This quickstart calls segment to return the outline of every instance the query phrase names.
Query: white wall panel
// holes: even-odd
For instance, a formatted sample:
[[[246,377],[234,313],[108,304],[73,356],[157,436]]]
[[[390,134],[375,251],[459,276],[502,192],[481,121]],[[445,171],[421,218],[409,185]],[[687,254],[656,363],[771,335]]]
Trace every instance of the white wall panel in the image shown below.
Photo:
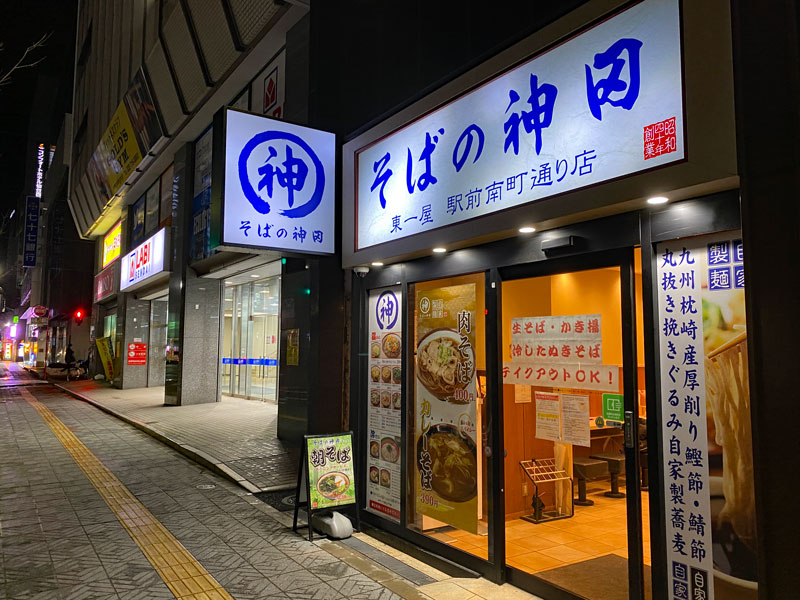
[[[280,7],[273,3],[262,0],[230,0],[230,3],[236,24],[243,43],[249,46],[268,23],[279,11]]]
[[[220,0],[188,0],[188,4],[191,18],[198,36],[200,45],[208,67],[211,79],[215,82],[219,80],[235,61],[239,54],[234,45]]]
[[[162,33],[165,45],[174,69],[176,73],[186,107],[189,111],[193,111],[198,105],[208,90],[195,49],[184,13],[179,7],[173,11],[163,24]]]
[[[167,133],[172,134],[182,122],[185,117],[182,111],[178,97],[161,44],[157,40],[145,62],[152,85],[152,91],[155,100],[160,110],[167,129]]]

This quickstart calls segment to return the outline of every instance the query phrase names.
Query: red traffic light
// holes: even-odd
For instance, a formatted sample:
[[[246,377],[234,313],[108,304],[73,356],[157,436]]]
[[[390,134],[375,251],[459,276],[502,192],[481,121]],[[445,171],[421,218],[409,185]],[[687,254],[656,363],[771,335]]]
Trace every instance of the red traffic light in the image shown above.
[[[83,310],[79,309],[75,311],[74,316],[75,321],[76,325],[81,325],[82,321],[83,321],[84,315]]]

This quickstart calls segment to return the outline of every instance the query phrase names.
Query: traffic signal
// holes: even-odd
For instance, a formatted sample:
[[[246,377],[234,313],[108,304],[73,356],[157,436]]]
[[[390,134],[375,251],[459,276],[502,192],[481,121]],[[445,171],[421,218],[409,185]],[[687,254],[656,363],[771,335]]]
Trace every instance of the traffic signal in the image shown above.
[[[79,309],[75,311],[74,316],[75,324],[79,326],[82,322],[84,317],[84,312],[80,309]]]

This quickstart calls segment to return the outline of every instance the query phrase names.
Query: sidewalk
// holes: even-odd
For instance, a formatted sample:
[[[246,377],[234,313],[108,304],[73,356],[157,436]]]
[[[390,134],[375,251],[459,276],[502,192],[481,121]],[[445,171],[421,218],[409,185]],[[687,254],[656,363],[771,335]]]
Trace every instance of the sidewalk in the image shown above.
[[[167,406],[163,405],[164,387],[156,387],[122,390],[113,388],[107,383],[90,380],[72,382],[54,381],[50,383],[72,396],[90,403],[149,434],[217,473],[237,483],[251,493],[292,489],[296,486],[297,452],[277,439],[277,405],[223,396],[222,402],[182,406]]]

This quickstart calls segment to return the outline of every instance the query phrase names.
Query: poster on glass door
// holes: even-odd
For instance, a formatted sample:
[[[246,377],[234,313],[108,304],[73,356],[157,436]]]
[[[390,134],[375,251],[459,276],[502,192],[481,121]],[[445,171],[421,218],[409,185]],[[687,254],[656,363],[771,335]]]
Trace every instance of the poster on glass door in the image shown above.
[[[400,523],[401,487],[400,456],[403,445],[401,436],[402,344],[401,286],[370,290],[368,303],[369,325],[369,349],[367,421],[368,425],[367,456],[366,509],[395,522]]]
[[[416,292],[416,334],[415,431],[416,481],[414,486],[417,512],[472,533],[477,533],[478,498],[476,416],[476,358],[475,354],[476,284],[471,283]]]
[[[757,597],[756,527],[744,290],[743,250],[740,232],[736,231],[662,243],[657,246],[658,325],[661,380],[667,546],[670,593],[676,597],[688,597],[752,599]]]

